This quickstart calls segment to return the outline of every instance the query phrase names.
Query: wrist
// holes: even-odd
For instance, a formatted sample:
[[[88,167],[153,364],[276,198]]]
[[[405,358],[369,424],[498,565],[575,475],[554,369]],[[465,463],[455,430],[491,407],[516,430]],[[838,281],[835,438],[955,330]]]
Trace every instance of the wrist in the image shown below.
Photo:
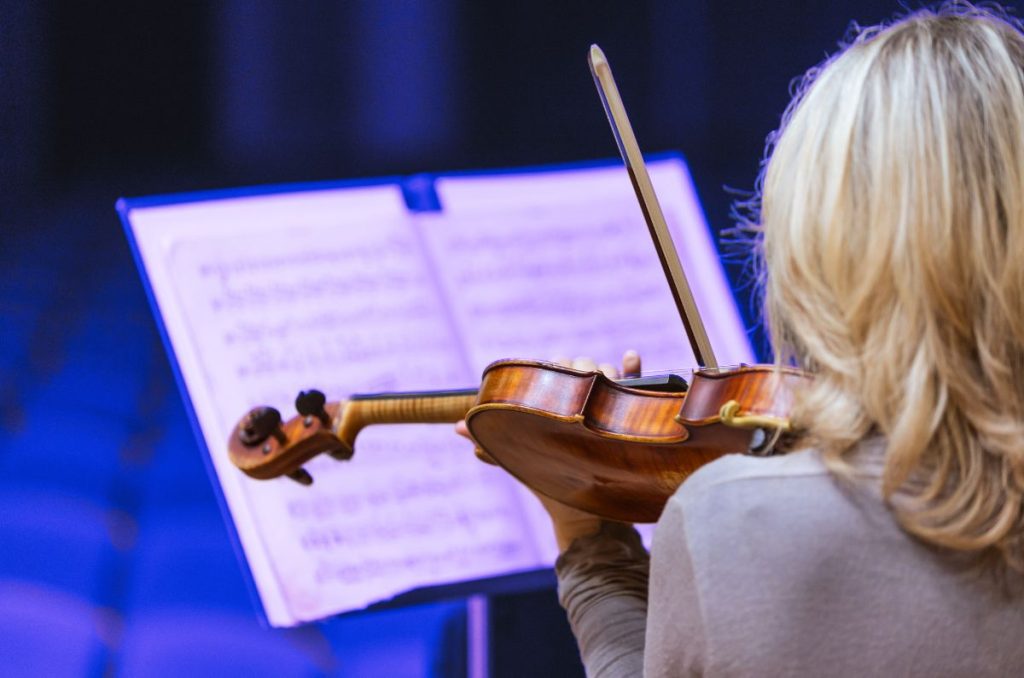
[[[570,523],[553,521],[554,533],[559,553],[565,553],[573,542],[577,539],[594,535],[601,531],[602,520],[594,516],[575,520]]]

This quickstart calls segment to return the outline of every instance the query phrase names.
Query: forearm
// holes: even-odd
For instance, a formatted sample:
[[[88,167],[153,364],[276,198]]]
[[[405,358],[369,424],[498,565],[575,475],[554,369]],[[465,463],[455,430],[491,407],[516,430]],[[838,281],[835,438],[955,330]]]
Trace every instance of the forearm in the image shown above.
[[[566,610],[588,676],[606,678],[625,676],[638,676],[642,674],[647,607],[649,557],[633,527],[606,522],[597,534],[577,539],[556,563],[559,585],[559,600]]]

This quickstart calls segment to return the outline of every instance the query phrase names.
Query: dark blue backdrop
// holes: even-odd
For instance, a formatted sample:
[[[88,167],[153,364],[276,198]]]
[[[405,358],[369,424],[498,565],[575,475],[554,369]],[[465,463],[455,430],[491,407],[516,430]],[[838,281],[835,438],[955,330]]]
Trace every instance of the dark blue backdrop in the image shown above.
[[[728,227],[729,188],[752,188],[766,135],[777,125],[792,79],[832,50],[852,20],[875,23],[899,9],[893,1],[868,0],[825,2],[692,1],[492,3],[466,0],[244,1],[153,3],[8,0],[0,4],[0,262],[0,663],[6,671],[54,675],[208,675],[465,675],[464,608],[456,602],[355,615],[294,631],[259,629],[112,207],[116,197],[229,186],[571,161],[612,156],[614,148],[585,64],[586,47],[599,42],[612,61],[641,142],[649,151],[674,149],[686,153],[713,228]],[[578,673],[570,638],[550,591],[500,597],[492,607],[494,676]],[[737,287],[742,306],[749,310],[746,289]]]

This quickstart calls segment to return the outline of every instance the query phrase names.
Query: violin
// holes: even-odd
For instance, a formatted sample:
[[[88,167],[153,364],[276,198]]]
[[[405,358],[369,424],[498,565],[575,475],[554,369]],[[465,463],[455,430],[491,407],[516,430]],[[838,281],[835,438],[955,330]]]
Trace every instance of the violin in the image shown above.
[[[788,414],[795,394],[808,377],[798,370],[774,366],[743,365],[730,369],[719,368],[670,235],[606,58],[595,44],[589,54],[590,69],[658,254],[698,366],[686,380],[681,374],[658,378],[610,379],[603,374],[534,361],[500,360],[487,367],[476,390],[360,395],[329,404],[321,391],[302,391],[296,401],[297,416],[284,423],[278,410],[264,406],[251,410],[234,429],[228,447],[231,461],[251,478],[264,479],[286,476],[308,486],[313,478],[301,465],[324,453],[338,460],[352,459],[358,433],[368,425],[403,423],[452,423],[465,419],[480,459],[501,466],[532,489],[559,502],[607,519],[636,523],[657,521],[664,505],[685,478],[702,465],[728,453],[771,454],[779,437],[791,429]]]
[[[270,407],[253,408],[239,423],[229,441],[230,460],[251,478],[264,479],[286,476],[307,485],[313,478],[301,465],[321,453],[342,461],[353,458],[358,432],[373,424],[424,423],[453,423],[464,418],[482,460],[499,465],[532,489],[560,502],[607,519],[636,523],[656,521],[665,503],[689,474],[726,452],[770,453],[774,437],[790,427],[786,417],[793,393],[806,376],[796,370],[766,366],[742,366],[730,370],[704,369],[694,371],[689,384],[680,375],[614,380],[597,371],[583,371],[538,361],[500,360],[486,367],[479,389],[431,392],[354,395],[345,401],[328,403],[320,391],[302,391],[295,402],[299,415],[282,424],[280,412]]]

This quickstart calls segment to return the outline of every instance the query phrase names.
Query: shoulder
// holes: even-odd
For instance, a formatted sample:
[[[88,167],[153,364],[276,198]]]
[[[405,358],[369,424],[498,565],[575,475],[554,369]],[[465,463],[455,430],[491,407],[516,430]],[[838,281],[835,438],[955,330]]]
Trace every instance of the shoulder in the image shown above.
[[[769,457],[758,457],[741,454],[727,454],[712,462],[703,466],[694,473],[681,485],[676,497],[683,501],[691,501],[707,493],[725,489],[723,486],[771,483],[796,478],[822,478],[830,475],[817,450],[807,449],[789,454]]]
[[[684,529],[690,544],[729,535],[730,541],[746,534],[756,541],[781,535],[788,541],[813,541],[822,535],[834,536],[843,531],[873,530],[892,521],[878,492],[878,477],[873,468],[858,474],[857,481],[838,478],[827,468],[817,450],[809,449],[779,456],[763,458],[744,455],[727,455],[701,468],[685,481],[666,506],[666,521]],[[868,444],[866,452],[881,449]]]
[[[682,570],[687,582],[672,581],[676,587],[692,587],[701,601],[703,622],[716,638],[728,635],[727,628],[753,625],[759,634],[778,634],[778,615],[817,615],[823,602],[857,598],[863,577],[857,573],[879,567],[878,558],[901,550],[905,541],[869,478],[861,489],[836,478],[814,449],[776,457],[725,456],[693,473],[668,502],[655,530],[651,560],[652,572]],[[806,595],[810,587],[816,594]]]
[[[798,501],[820,501],[822,495],[835,491],[835,480],[816,450],[810,449],[773,457],[758,457],[736,454],[726,455],[702,467],[686,480],[669,502],[681,509],[694,509],[709,503],[716,504],[726,501],[735,505],[756,505],[777,500],[780,494],[787,495],[793,494]]]
[[[681,485],[673,499],[685,503],[698,501],[705,496],[742,489],[743,496],[756,497],[762,491],[768,492],[793,485],[806,487],[820,486],[822,491],[840,491],[842,486],[866,489],[873,487],[880,478],[884,466],[885,440],[877,438],[863,440],[846,458],[855,470],[855,478],[838,479],[825,464],[818,450],[811,448],[777,456],[761,457],[739,454],[728,454],[700,468]]]

